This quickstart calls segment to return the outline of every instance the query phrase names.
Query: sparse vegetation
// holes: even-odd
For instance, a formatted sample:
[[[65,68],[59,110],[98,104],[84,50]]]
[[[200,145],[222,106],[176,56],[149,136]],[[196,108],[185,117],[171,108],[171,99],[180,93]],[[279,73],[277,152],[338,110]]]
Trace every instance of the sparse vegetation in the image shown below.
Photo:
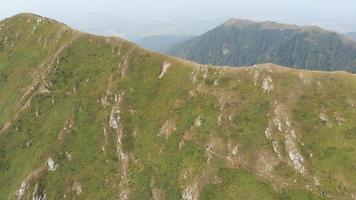
[[[0,199],[30,199],[34,196],[46,195],[47,199],[162,199],[350,199],[356,190],[355,156],[356,98],[356,76],[342,72],[329,73],[294,70],[270,64],[247,68],[220,68],[204,66],[146,51],[122,39],[100,37],[74,31],[52,20],[28,14],[22,14],[0,22],[4,25],[0,33],[0,166]],[[306,173],[300,173],[295,169],[291,160],[296,153],[287,148],[291,140],[297,142],[295,151],[301,154]],[[167,137],[159,137],[160,129],[169,119],[174,119],[175,127]],[[280,147],[280,159],[274,149],[274,138]],[[48,170],[48,158],[54,161],[54,170]],[[171,65],[159,79],[165,62]],[[59,33],[63,34],[60,39],[56,39]],[[269,130],[272,136],[268,139]]]

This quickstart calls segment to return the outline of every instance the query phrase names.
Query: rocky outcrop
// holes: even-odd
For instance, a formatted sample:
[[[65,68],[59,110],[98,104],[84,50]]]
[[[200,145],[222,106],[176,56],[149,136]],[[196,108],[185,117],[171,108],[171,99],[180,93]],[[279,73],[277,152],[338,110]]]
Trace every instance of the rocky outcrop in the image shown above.
[[[169,62],[165,61],[163,62],[165,63],[163,63],[160,75],[157,77],[160,79],[166,74],[168,70],[171,65]]]
[[[271,141],[274,152],[275,152],[280,160],[283,160],[281,149],[281,144],[283,144],[291,164],[296,171],[304,175],[307,171],[304,165],[305,160],[301,153],[299,149],[300,144],[299,143],[299,139],[294,128],[292,126],[288,112],[286,107],[276,102],[274,104],[274,117],[273,121],[270,121],[269,126],[266,128],[265,133],[266,137]]]

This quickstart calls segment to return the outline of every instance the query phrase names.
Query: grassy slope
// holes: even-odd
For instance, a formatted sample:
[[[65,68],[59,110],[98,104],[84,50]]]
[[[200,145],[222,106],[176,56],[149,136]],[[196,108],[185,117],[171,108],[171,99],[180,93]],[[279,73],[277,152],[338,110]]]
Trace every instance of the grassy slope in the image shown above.
[[[10,121],[12,125],[0,135],[0,199],[12,199],[24,180],[29,184],[23,198],[30,198],[37,184],[37,194],[46,193],[48,199],[60,199],[65,197],[71,199],[117,199],[125,188],[129,188],[129,199],[146,199],[153,196],[168,199],[180,199],[185,188],[193,188],[201,199],[312,199],[327,198],[350,199],[352,192],[356,191],[355,154],[356,136],[356,76],[345,73],[326,73],[290,70],[272,65],[238,69],[205,67],[146,51],[120,39],[99,37],[77,32],[69,31],[58,41],[53,39],[64,26],[53,21],[40,25],[33,34],[28,33],[38,21],[38,16],[24,14],[3,21],[4,25],[0,31],[1,40],[0,51],[0,126]],[[272,177],[261,176],[258,161],[262,152],[271,153],[271,157],[276,157],[272,150],[271,142],[265,137],[265,131],[273,117],[276,105],[283,105],[298,135],[298,146],[305,160],[306,174],[302,176],[294,170],[283,148],[282,159],[274,168]],[[122,93],[122,100],[119,104],[122,133],[121,146],[117,141],[120,136],[117,130],[110,127],[109,120],[113,107],[118,104],[114,99]],[[41,63],[53,70],[43,74],[39,84],[22,101],[21,98],[38,74],[42,74]],[[167,138],[158,135],[163,124],[172,119],[176,126]],[[267,76],[273,80],[273,91],[267,92],[261,88]],[[51,157],[59,167],[53,172],[47,170],[46,161]],[[172,65],[160,80],[159,77],[164,61]],[[125,162],[119,154],[118,148],[128,157],[128,169],[125,168]],[[38,88],[46,84],[50,93],[40,93]],[[239,153],[234,157],[231,152],[234,145],[239,145]],[[205,148],[208,144],[214,147],[214,154]],[[75,187],[78,183],[83,191],[78,195]],[[26,99],[30,99],[29,106],[21,109]],[[317,177],[321,185],[316,185],[313,177]],[[38,40],[41,34],[46,46]],[[16,32],[20,32],[21,37],[16,38]],[[3,44],[6,35],[8,45]],[[283,137],[278,140],[283,145]],[[126,171],[128,180],[123,176]]]

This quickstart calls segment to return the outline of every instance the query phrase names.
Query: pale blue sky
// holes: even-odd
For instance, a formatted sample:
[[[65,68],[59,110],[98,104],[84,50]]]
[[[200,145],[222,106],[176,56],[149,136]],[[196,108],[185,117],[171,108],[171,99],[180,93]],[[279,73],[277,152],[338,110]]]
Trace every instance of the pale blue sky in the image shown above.
[[[116,35],[134,39],[144,36],[162,34],[186,34],[190,35],[199,34],[223,22],[232,17],[256,20],[266,20],[303,25],[318,25],[322,27],[340,32],[356,31],[356,0],[0,0],[1,5],[0,10],[0,19],[22,12],[30,12],[50,17],[58,20],[80,30],[99,34],[110,35]]]

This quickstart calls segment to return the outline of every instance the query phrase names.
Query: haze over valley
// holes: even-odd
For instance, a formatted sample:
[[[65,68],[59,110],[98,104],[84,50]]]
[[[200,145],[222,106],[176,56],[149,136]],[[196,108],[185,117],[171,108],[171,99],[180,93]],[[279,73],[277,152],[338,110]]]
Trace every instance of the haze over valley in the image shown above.
[[[90,1],[78,0],[74,1],[68,0],[56,1],[38,0],[34,1],[14,0],[4,0],[1,6],[0,18],[9,17],[22,12],[29,12],[53,18],[82,31],[103,35],[111,35],[123,37],[132,41],[136,41],[141,38],[150,36],[161,35],[187,35],[194,36],[199,35],[223,23],[232,17],[257,21],[274,21],[280,23],[303,25],[315,25],[326,29],[343,33],[352,32],[356,32],[356,11],[355,13],[356,2],[352,0],[341,0],[337,1],[331,0],[300,0],[296,1],[274,0],[263,1],[259,0],[241,1],[243,0],[172,0],[168,1],[164,0],[132,0],[128,1],[118,0],[94,0]]]

